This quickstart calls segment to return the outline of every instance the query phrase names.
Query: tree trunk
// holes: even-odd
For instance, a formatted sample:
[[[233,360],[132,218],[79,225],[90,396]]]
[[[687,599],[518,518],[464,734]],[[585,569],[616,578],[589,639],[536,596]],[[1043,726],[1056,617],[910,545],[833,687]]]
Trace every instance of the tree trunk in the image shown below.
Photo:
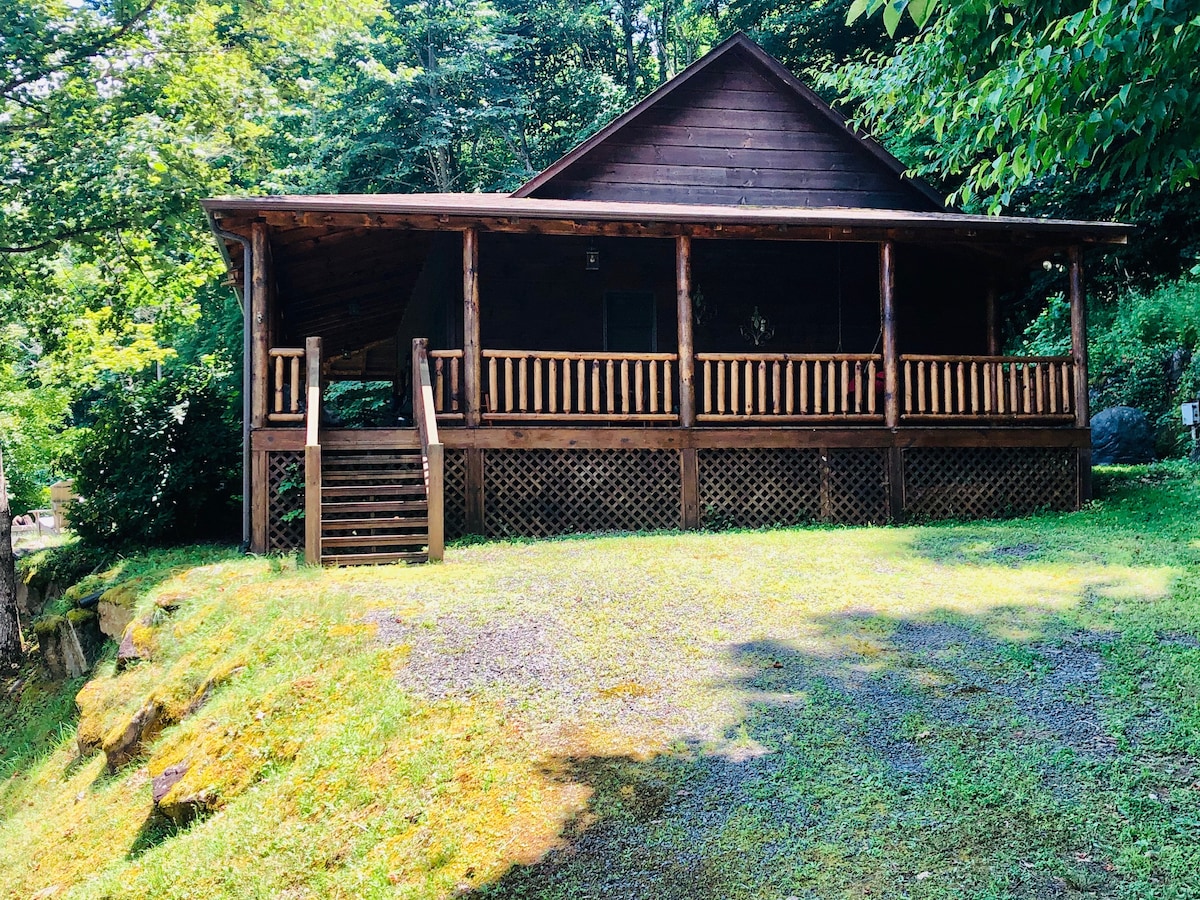
[[[16,584],[15,565],[12,543],[12,517],[9,506],[2,451],[0,449],[0,677],[8,676],[19,665],[23,655],[23,648],[16,602]]]

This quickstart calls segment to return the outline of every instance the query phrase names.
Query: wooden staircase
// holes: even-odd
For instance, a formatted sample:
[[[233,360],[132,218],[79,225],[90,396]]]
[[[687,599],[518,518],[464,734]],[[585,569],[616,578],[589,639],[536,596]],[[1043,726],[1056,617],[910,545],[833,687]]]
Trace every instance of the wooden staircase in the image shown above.
[[[321,464],[320,561],[326,565],[366,565],[400,562],[427,562],[429,557],[429,505],[421,450],[387,450],[374,451],[358,449],[342,451],[323,448]]]

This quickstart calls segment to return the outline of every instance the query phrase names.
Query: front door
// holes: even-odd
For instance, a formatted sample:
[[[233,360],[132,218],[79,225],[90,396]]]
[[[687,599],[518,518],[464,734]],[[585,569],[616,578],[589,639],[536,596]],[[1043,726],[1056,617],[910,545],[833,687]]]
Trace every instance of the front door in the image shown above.
[[[657,351],[656,306],[654,292],[640,291],[610,291],[605,294],[604,313],[604,349],[609,352],[653,352]]]

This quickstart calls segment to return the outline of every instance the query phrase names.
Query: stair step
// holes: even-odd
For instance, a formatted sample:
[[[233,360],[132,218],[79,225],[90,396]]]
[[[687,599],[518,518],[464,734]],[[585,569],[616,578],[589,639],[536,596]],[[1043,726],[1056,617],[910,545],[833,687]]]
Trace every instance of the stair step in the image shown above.
[[[326,522],[326,515],[339,513],[366,513],[370,512],[393,513],[408,511],[427,511],[428,505],[425,499],[406,501],[389,500],[383,501],[360,501],[322,502],[322,519]]]
[[[406,546],[423,547],[428,544],[428,536],[426,532],[407,534],[369,535],[354,535],[330,537],[323,536],[321,541],[322,549],[329,548],[345,547],[349,548],[395,546]]]
[[[325,451],[323,458],[323,465],[371,465],[399,463],[403,464],[415,462],[420,463],[422,456],[419,452],[403,453],[390,453],[377,455],[341,454],[334,451]]]
[[[424,516],[382,516],[377,518],[322,519],[322,530],[334,531],[364,529],[423,527],[428,525],[428,518]]]
[[[426,492],[425,485],[379,485],[357,486],[334,486],[328,487],[322,486],[322,497],[351,497],[367,495],[386,496],[425,496]]]
[[[390,470],[374,472],[355,471],[349,472],[323,472],[323,483],[341,483],[379,480],[392,481],[424,481],[424,474],[421,468],[407,470]]]
[[[342,554],[322,555],[321,562],[326,565],[369,565],[388,564],[398,562],[421,563],[428,562],[428,554],[424,552],[393,552],[389,553],[367,554]]]

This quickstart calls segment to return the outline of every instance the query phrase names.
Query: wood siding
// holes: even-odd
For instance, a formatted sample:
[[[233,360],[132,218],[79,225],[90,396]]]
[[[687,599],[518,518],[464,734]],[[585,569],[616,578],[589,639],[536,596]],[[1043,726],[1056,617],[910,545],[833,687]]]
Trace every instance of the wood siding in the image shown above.
[[[797,207],[842,207],[929,210],[935,207],[927,197],[892,171],[845,129],[837,126],[794,90],[780,82],[756,60],[741,52],[731,52],[641,113],[531,194],[540,198]]]

